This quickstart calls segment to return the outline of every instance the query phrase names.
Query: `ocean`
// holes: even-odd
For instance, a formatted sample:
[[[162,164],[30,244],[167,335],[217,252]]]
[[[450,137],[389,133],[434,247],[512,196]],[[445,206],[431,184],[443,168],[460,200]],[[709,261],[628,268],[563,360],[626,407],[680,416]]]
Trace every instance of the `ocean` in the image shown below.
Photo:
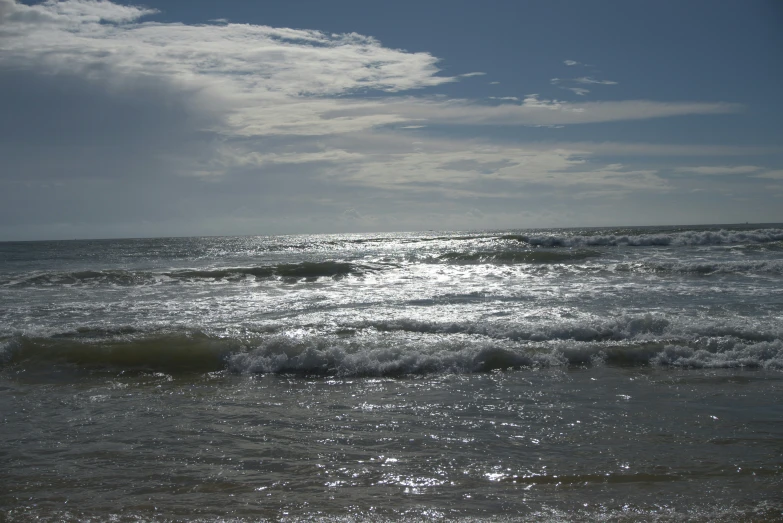
[[[744,225],[322,235],[5,242],[0,247],[0,517],[9,521],[200,521],[783,521],[783,225]]]

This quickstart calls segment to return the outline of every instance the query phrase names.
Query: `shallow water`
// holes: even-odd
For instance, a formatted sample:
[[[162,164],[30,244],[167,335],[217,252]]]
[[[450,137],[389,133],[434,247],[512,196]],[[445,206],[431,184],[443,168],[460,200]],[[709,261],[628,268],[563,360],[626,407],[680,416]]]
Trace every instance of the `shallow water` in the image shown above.
[[[401,378],[305,378],[270,375],[242,376],[225,372],[174,377],[162,374],[84,376],[78,379],[19,375],[2,392],[4,462],[7,470],[1,504],[12,509],[10,519],[86,520],[90,518],[213,520],[374,515],[391,519],[431,517],[492,519],[501,515],[549,519],[640,518],[734,520],[736,516],[781,518],[780,492],[783,488],[783,375],[757,370],[679,371],[599,366],[587,369],[520,371]]]
[[[9,521],[91,521],[424,520],[638,521],[783,521],[783,312],[782,229],[774,226],[659,228],[247,238],[226,238],[0,243],[0,468],[0,508]]]

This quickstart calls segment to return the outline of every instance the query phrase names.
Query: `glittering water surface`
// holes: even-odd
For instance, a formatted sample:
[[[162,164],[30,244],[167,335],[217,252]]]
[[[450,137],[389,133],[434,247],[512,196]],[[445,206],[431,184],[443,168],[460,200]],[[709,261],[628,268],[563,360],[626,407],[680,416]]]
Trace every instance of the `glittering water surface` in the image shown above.
[[[0,462],[0,508],[11,521],[175,521],[497,519],[547,521],[596,520],[722,521],[783,519],[783,341],[783,227],[748,226],[234,238],[212,238],[15,243],[0,244]]]

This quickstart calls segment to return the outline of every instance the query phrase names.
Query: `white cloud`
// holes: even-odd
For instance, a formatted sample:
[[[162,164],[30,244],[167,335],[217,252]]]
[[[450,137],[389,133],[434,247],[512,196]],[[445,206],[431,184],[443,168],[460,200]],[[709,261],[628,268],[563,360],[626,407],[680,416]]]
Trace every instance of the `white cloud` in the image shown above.
[[[698,166],[696,167],[680,167],[676,168],[676,171],[703,175],[723,175],[746,174],[753,173],[758,171],[762,168],[755,166]]]
[[[480,76],[486,75],[486,73],[484,72],[472,72],[470,73],[466,73],[458,75],[459,76],[464,78]]]
[[[572,60],[564,60],[563,64],[564,63],[567,66],[572,66],[581,65],[580,62]]]
[[[584,88],[573,87],[571,88],[566,88],[569,90],[580,96],[583,96],[590,92],[589,90]]]
[[[335,35],[311,30],[299,30],[242,24],[214,25],[191,25],[149,22],[139,23],[139,19],[155,12],[147,9],[89,0],[52,1],[32,6],[4,1],[4,23],[0,29],[3,50],[2,65],[42,69],[49,72],[77,72],[106,80],[113,76],[157,76],[232,97],[245,96],[247,102],[265,100],[276,95],[300,96],[305,94],[324,96],[362,90],[400,91],[442,84],[455,79],[438,75],[437,59],[428,53],[410,53],[383,47],[376,39],[352,33]]]

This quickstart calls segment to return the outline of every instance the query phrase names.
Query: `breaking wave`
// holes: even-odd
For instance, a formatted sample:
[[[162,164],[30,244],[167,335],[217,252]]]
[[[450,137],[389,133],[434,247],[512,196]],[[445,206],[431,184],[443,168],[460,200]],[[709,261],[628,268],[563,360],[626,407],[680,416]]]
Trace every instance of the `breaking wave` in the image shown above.
[[[107,330],[86,328],[46,337],[15,336],[0,343],[0,361],[4,367],[49,368],[56,366],[87,370],[118,370],[160,371],[169,373],[227,371],[238,373],[265,373],[328,376],[398,376],[420,374],[488,372],[494,370],[592,365],[651,366],[681,368],[755,368],[783,371],[783,327],[775,326],[764,329],[753,323],[684,323],[652,315],[641,315],[599,321],[552,325],[488,325],[469,322],[448,324],[407,320],[367,322],[326,332],[287,331],[247,333],[243,335],[209,334],[199,330],[140,331],[130,327]]]

